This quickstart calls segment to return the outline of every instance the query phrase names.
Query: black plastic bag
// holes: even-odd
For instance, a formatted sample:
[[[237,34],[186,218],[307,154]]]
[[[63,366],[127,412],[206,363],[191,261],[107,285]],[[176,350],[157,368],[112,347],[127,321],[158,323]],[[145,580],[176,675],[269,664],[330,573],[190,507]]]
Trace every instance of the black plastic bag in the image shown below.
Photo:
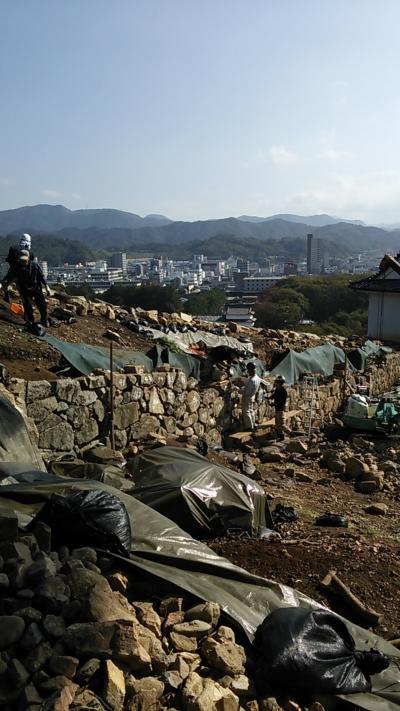
[[[297,521],[299,517],[297,512],[294,507],[285,505],[278,503],[275,508],[271,513],[273,522],[274,524],[278,524],[289,523]]]
[[[369,691],[371,687],[370,675],[381,672],[390,665],[388,658],[377,650],[366,652],[355,651],[355,643],[343,621],[328,611],[299,608],[279,608],[271,613],[264,621],[257,632],[257,643],[262,646],[265,663],[265,671],[269,684],[282,688],[317,693],[347,694]]]
[[[336,527],[348,527],[348,519],[344,516],[330,512],[325,512],[324,514],[316,518],[315,525],[319,526]]]
[[[56,549],[65,544],[71,549],[84,546],[104,549],[124,555],[129,555],[131,547],[131,530],[129,516],[123,503],[115,496],[105,491],[97,490],[90,491],[78,491],[65,497],[54,493],[29,525],[29,530],[34,531],[36,522],[40,521],[46,524],[51,528],[52,544]]]
[[[34,335],[39,337],[43,337],[46,333],[46,329],[45,328],[41,323],[37,322],[28,322],[26,328],[28,332]]]

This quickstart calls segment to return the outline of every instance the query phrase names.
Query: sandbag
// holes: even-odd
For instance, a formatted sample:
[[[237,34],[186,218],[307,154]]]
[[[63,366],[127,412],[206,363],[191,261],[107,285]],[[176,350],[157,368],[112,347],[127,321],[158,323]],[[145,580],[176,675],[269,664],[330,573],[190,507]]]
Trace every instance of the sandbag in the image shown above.
[[[105,491],[97,490],[87,491],[77,491],[67,496],[53,494],[29,525],[29,530],[34,530],[37,522],[43,522],[51,528],[52,542],[55,548],[65,545],[71,548],[86,546],[105,549],[123,555],[129,556],[131,548],[131,530],[129,516],[123,503],[115,496]]]
[[[280,608],[275,610],[266,618],[257,634],[258,645],[262,647],[265,664],[265,674],[270,685],[287,689],[289,681],[292,690],[317,693],[345,694],[369,691],[371,687],[370,675],[381,672],[389,666],[389,659],[376,649],[366,652],[356,651],[353,638],[342,620],[327,610],[309,610],[301,608]]]

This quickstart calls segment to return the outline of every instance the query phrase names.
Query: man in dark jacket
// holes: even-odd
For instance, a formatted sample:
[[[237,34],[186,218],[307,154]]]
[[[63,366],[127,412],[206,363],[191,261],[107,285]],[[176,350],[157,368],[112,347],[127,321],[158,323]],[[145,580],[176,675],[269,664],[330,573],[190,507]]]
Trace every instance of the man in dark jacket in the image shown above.
[[[6,259],[9,265],[10,269],[16,270],[18,266],[18,261],[22,250],[27,250],[29,253],[30,261],[34,261],[35,259],[33,252],[31,250],[31,237],[28,233],[24,233],[21,237],[17,246],[12,245],[9,249],[8,255]]]
[[[3,281],[3,287],[6,301],[8,298],[8,287],[11,282],[15,281],[22,298],[26,321],[30,323],[34,323],[33,302],[35,303],[40,313],[42,326],[47,326],[48,324],[46,301],[43,292],[43,287],[49,295],[50,291],[43,274],[42,270],[37,262],[31,260],[29,250],[21,250],[18,259],[17,265],[11,267]]]
[[[278,376],[275,381],[275,387],[271,395],[268,399],[274,401],[275,415],[275,428],[279,435],[281,440],[284,438],[284,429],[285,423],[284,416],[288,394],[285,385],[285,378],[282,376]]]

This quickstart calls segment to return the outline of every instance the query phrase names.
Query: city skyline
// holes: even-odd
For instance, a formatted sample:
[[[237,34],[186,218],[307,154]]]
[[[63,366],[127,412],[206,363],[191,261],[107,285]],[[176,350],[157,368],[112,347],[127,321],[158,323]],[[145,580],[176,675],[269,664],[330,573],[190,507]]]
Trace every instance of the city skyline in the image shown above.
[[[375,224],[400,222],[400,147],[397,128],[399,114],[397,29],[400,6],[392,0],[378,6],[370,0],[339,1],[333,5],[312,0],[301,4],[291,0],[279,3],[204,0],[201,4],[183,0],[150,0],[146,3],[121,0],[116,6],[102,0],[73,4],[44,0],[40,3],[3,1],[0,11],[0,81],[3,103],[0,143],[0,210],[41,203],[63,204],[72,209],[110,207],[144,215],[157,212],[176,220],[210,219],[243,214],[264,216],[284,212],[306,215],[325,213]]]

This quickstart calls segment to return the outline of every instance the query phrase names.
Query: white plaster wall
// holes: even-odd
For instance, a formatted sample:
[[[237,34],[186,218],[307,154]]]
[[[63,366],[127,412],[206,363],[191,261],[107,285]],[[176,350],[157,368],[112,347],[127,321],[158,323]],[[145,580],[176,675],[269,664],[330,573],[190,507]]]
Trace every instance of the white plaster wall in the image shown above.
[[[368,337],[389,341],[400,342],[400,294],[380,294],[376,293],[369,296],[368,333]]]

